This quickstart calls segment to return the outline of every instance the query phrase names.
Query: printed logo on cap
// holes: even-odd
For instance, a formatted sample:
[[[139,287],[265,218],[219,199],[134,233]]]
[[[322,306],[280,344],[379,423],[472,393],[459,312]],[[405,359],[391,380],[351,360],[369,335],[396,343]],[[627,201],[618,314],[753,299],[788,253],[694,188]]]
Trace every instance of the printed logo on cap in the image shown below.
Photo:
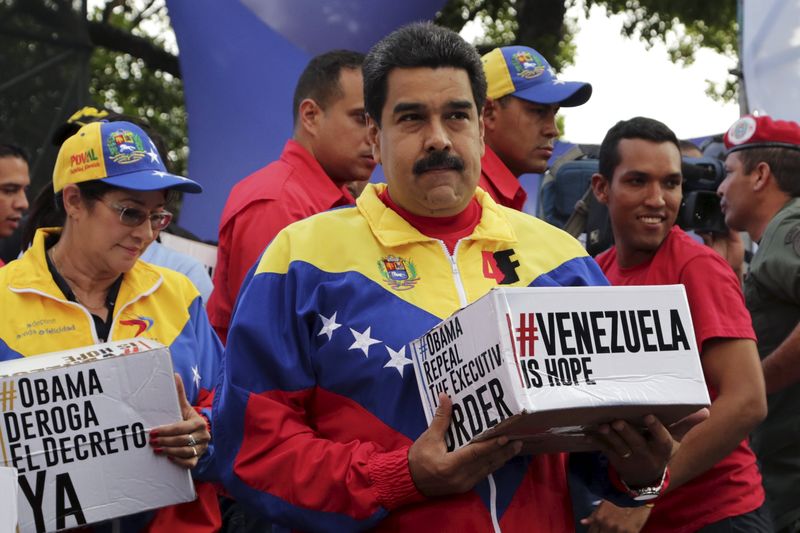
[[[755,134],[756,128],[756,120],[750,116],[740,118],[736,123],[734,123],[728,131],[728,140],[731,145],[738,145],[746,142]]]
[[[109,134],[106,140],[106,144],[110,159],[116,163],[122,165],[135,163],[141,160],[146,154],[143,141],[139,135],[127,129],[117,129]]]
[[[541,58],[535,56],[529,52],[522,50],[511,55],[511,63],[515,70],[517,75],[526,79],[532,79],[541,75],[545,70],[545,66]]]

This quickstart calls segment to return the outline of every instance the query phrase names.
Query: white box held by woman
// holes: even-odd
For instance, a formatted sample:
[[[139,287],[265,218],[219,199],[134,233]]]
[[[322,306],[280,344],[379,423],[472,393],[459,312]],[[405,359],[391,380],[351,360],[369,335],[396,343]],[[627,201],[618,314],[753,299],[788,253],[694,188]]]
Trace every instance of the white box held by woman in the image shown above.
[[[195,494],[189,471],[170,463],[166,457],[155,455],[148,443],[150,428],[181,420],[169,349],[155,341],[132,339],[13,360],[0,363],[0,442],[2,465],[17,468],[19,528],[23,532],[53,531],[78,526],[195,499]]]
[[[17,497],[18,493],[17,480],[17,473],[15,469],[8,467],[0,467],[0,507],[0,533],[15,533],[17,526]]]
[[[453,400],[453,418],[446,438],[449,450],[457,449],[472,441],[502,435],[523,439],[528,452],[572,451],[593,449],[585,434],[599,424],[621,418],[640,424],[643,416],[652,413],[669,425],[710,403],[697,350],[690,312],[683,286],[498,288],[461,310],[410,344],[422,404],[430,424],[442,391]]]

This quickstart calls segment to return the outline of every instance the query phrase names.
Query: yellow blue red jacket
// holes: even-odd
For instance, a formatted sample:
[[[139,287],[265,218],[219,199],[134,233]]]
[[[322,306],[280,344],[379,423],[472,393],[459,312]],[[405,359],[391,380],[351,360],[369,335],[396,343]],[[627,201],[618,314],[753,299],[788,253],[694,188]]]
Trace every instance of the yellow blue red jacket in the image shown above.
[[[557,454],[517,457],[466,494],[427,499],[416,490],[408,469],[408,447],[427,427],[407,343],[499,284],[529,286],[608,284],[601,271],[576,241],[558,229],[529,216],[498,205],[480,189],[475,193],[482,207],[481,221],[470,236],[459,241],[452,257],[442,242],[421,234],[379,199],[380,187],[369,186],[355,205],[320,214],[288,226],[273,239],[240,293],[229,332],[222,377],[214,401],[216,465],[230,494],[284,527],[306,531],[350,531],[370,528],[391,531],[572,531],[573,522],[567,484],[567,455]],[[598,454],[585,454],[579,462],[582,478],[595,482],[600,493],[619,495],[608,481],[608,470]]]
[[[109,341],[138,337],[153,339],[169,347],[175,372],[180,374],[184,384],[187,398],[193,406],[209,417],[214,384],[222,356],[222,346],[210,326],[199,293],[188,278],[172,270],[137,261],[132,269],[124,274],[116,302]],[[32,246],[21,257],[0,269],[0,309],[4,318],[0,322],[0,361],[100,343],[89,310],[78,303],[68,301],[55,282],[46,263],[45,241],[48,236],[60,232],[58,228],[38,229]],[[154,513],[142,513],[122,520],[123,531],[155,530],[170,527],[177,531],[213,531],[220,521],[214,488],[208,483],[196,483],[199,498],[195,502],[169,507]],[[203,479],[211,456],[208,452],[193,471],[195,478]]]

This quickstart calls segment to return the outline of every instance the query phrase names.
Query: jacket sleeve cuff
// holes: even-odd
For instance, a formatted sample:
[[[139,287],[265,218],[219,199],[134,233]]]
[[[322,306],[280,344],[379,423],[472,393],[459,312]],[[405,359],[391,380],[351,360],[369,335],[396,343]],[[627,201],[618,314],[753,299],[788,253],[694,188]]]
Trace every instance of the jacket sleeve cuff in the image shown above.
[[[368,465],[370,478],[377,493],[378,501],[384,508],[391,510],[412,503],[424,500],[425,496],[420,493],[414,483],[409,470],[408,455],[409,447],[405,446],[397,450],[384,453],[376,453],[369,458]]]

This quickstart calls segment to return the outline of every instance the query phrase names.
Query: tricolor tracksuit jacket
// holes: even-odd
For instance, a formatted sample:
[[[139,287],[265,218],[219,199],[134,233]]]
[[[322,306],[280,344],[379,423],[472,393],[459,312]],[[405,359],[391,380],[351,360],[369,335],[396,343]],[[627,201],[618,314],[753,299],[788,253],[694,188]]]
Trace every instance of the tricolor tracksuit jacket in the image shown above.
[[[589,285],[607,283],[599,268],[574,239],[557,229],[530,216],[497,205],[480,189],[477,193],[483,215],[472,235],[460,241],[451,257],[443,243],[421,234],[379,200],[377,187],[367,187],[356,206],[323,213],[287,227],[268,246],[254,272],[240,293],[227,342],[222,382],[217,387],[214,408],[217,469],[231,495],[285,527],[311,531],[349,531],[375,527],[379,530],[456,532],[485,531],[570,531],[574,527],[566,480],[566,454],[517,457],[466,494],[427,499],[418,492],[410,477],[407,458],[409,446],[427,428],[407,343],[501,282],[513,286]],[[606,496],[614,493],[598,454],[584,454],[569,461],[582,463],[581,475],[595,482]]]
[[[212,392],[222,355],[222,346],[210,326],[198,291],[185,276],[170,270],[139,261],[125,274],[117,297],[109,341],[138,337],[154,339],[169,347],[175,372],[181,375],[189,402],[209,415]],[[56,284],[48,269],[45,257],[45,238],[59,229],[37,230],[33,245],[22,257],[0,269],[0,361],[99,343],[90,313],[79,303],[68,301]],[[189,532],[210,531],[219,523],[219,511],[214,490],[208,483],[197,484],[198,501],[164,509],[156,513],[143,513],[122,520],[122,531],[137,531],[149,526],[152,530]],[[199,478],[207,469],[211,448],[192,473]]]

